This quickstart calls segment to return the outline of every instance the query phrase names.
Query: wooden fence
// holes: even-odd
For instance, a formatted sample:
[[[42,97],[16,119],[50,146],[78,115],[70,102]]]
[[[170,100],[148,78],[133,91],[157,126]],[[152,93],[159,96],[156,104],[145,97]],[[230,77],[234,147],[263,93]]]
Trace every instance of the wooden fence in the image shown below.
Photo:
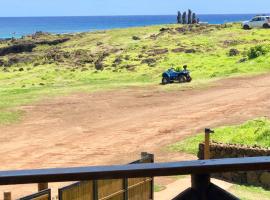
[[[144,178],[134,178],[126,179],[128,178],[120,179],[98,180],[78,182],[60,189],[58,194],[59,200],[148,200],[153,199],[153,185],[154,185],[152,177],[146,177]],[[142,153],[140,160],[130,163],[131,164],[150,163],[154,162],[153,154]]]
[[[27,170],[5,171],[0,171],[0,185],[28,184],[37,183],[60,182],[99,180],[105,180],[138,178],[162,176],[185,175],[191,174],[192,179],[190,188],[177,196],[174,200],[240,200],[226,191],[211,183],[210,174],[222,172],[251,171],[266,170],[270,170],[270,157],[246,157],[244,158],[214,159],[215,160],[200,160],[164,163],[147,163],[127,165],[109,166],[82,167],[49,169]]]
[[[17,199],[20,200],[51,200],[51,190],[49,189],[45,190],[44,190],[40,192],[34,194],[21,198]]]

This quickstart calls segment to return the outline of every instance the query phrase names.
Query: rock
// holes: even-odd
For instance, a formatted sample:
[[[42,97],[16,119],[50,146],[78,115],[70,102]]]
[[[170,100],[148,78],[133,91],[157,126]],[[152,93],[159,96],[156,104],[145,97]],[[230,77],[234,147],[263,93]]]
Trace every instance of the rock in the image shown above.
[[[55,45],[60,44],[66,42],[70,40],[70,38],[60,38],[62,39],[48,40],[44,40],[36,42],[35,43],[35,44],[44,45]]]
[[[33,48],[34,48],[37,46],[33,43],[27,43],[25,44],[17,44],[6,47],[4,47],[0,48],[0,56],[4,56],[12,53],[17,53],[28,52],[32,52]]]
[[[256,172],[254,171],[249,171],[251,172],[247,172],[247,183],[250,184],[254,185],[258,184],[258,176]]]
[[[103,63],[102,62],[98,60],[97,62],[96,60],[95,64],[94,62],[96,70],[103,70]]]
[[[117,57],[114,61],[113,63],[117,65],[121,64],[122,60],[120,57]]]
[[[82,67],[81,72],[88,71],[88,68],[83,68]]]
[[[132,36],[132,39],[135,40],[140,40],[140,37],[136,36]]]
[[[169,28],[161,28],[160,31],[161,32],[167,31],[171,29]]]
[[[270,185],[270,172],[263,172],[260,177],[260,182],[264,185],[269,187]]]
[[[19,71],[24,71],[24,68],[19,68]]]
[[[158,36],[154,34],[152,34],[151,36],[150,34],[150,39],[155,40],[156,40]]]
[[[243,41],[235,40],[226,40],[222,43],[226,46],[233,46],[241,43]]]
[[[4,60],[0,59],[0,67],[2,67],[6,65],[6,62]]]
[[[149,56],[154,56],[168,53],[168,49],[151,49],[153,50],[149,50],[148,53]]]
[[[109,52],[104,52],[98,56],[100,57],[95,61],[94,65],[95,65],[96,70],[103,70],[104,66],[103,65],[103,61],[106,57],[110,55]]]
[[[142,63],[143,64],[147,64],[152,67],[153,66],[156,64],[156,60],[153,58],[149,58],[142,60],[141,64]]]
[[[96,42],[98,43],[95,45],[100,46],[104,43],[100,42]]]
[[[128,56],[127,54],[124,59],[127,60],[131,59],[130,58],[129,54]]]
[[[31,62],[33,58],[34,57],[28,56],[13,56],[12,58],[11,56],[6,64],[6,66],[10,66],[18,63],[24,63]]]
[[[3,70],[3,72],[9,72],[8,68],[4,67]]]
[[[235,56],[239,55],[240,51],[239,53],[239,50],[235,49],[230,49],[229,52],[229,56]]]
[[[249,59],[245,58],[241,58],[238,62],[238,63],[242,63],[247,61]]]
[[[183,48],[176,48],[171,50],[173,51],[171,52],[175,53],[184,52],[186,50]]]
[[[197,51],[194,49],[189,49],[185,50],[185,53],[195,53]]]
[[[187,31],[187,29],[183,27],[180,27],[175,29],[178,33],[183,33]]]
[[[136,66],[137,65],[126,65],[123,67],[130,71],[134,71]]]

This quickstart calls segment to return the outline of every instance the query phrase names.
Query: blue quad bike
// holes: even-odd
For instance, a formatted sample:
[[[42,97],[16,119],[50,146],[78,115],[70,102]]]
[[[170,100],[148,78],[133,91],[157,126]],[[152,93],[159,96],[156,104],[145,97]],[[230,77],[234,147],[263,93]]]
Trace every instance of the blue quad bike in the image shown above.
[[[172,68],[170,69],[169,69],[165,72],[162,74],[162,83],[163,85],[175,82],[181,83],[190,82],[192,81],[192,79],[190,75],[190,72],[188,70],[176,71]]]

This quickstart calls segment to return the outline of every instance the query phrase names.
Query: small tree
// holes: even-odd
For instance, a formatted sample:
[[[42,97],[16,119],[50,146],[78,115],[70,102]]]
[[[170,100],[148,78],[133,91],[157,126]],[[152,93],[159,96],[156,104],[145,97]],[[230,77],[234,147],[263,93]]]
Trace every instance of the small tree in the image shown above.
[[[192,16],[192,12],[189,8],[188,13],[188,24],[191,24],[192,22],[192,18],[191,20]]]
[[[182,24],[186,24],[187,22],[187,15],[185,11],[182,16]]]
[[[177,19],[177,23],[180,24],[182,23],[182,16],[180,11],[178,11]]]
[[[192,24],[196,24],[197,22],[196,14],[194,12],[192,15]]]

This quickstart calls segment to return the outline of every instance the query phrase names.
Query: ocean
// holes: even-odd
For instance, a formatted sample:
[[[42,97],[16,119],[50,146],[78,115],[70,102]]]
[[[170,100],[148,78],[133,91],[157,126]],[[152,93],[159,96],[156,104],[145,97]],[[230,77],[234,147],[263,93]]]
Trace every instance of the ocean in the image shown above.
[[[160,16],[158,15],[156,16],[104,16],[66,17],[0,17],[0,38],[9,38],[13,37],[18,38],[22,36],[34,33],[38,31],[53,33],[66,33],[85,32],[90,31],[105,30],[119,28],[125,28],[132,27],[153,25],[164,24],[169,24],[176,23],[176,16],[172,15],[164,15]],[[229,22],[236,22],[251,19],[255,14],[223,14],[217,15],[211,14],[213,15],[198,15],[200,21],[207,22],[210,24],[221,24]]]

